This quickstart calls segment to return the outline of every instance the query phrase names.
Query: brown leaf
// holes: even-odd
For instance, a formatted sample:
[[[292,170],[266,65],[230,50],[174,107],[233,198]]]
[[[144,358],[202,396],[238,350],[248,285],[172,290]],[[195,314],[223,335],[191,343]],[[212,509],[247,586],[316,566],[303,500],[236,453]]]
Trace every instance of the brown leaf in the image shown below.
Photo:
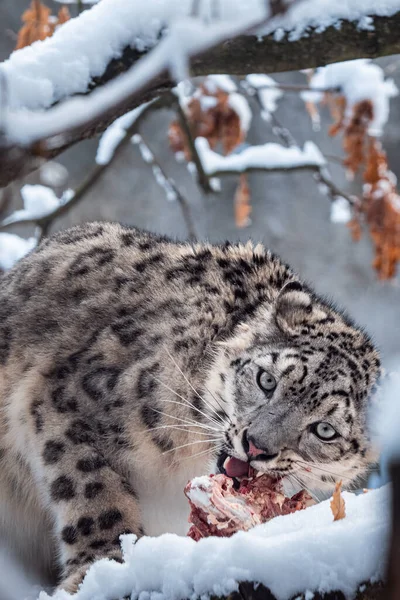
[[[235,220],[237,227],[246,227],[249,223],[249,217],[251,213],[250,195],[250,191],[247,179],[246,174],[242,174],[240,177],[239,184],[235,194],[234,203]]]
[[[330,503],[331,510],[335,521],[343,519],[346,515],[345,510],[345,502],[341,494],[342,481],[336,483],[335,488],[332,499]]]
[[[60,9],[58,13],[58,19],[57,26],[59,26],[70,20],[70,14],[67,6],[63,5]]]
[[[42,40],[53,35],[56,27],[66,22],[70,17],[68,9],[66,6],[61,7],[57,18],[51,16],[51,10],[39,0],[32,0],[30,8],[25,11],[22,16],[23,25],[18,34],[16,49],[20,49],[30,45],[35,41]]]

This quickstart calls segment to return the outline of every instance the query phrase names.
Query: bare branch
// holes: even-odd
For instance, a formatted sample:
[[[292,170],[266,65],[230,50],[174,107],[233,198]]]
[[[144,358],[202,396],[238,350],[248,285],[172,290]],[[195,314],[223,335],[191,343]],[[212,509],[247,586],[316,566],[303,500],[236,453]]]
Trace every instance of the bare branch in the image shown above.
[[[171,94],[160,97],[144,108],[137,118],[127,129],[124,136],[116,147],[113,155],[108,163],[96,166],[88,176],[81,184],[69,201],[62,204],[49,214],[39,217],[23,217],[17,220],[8,218],[0,223],[0,230],[5,230],[15,225],[26,224],[34,225],[40,229],[39,242],[44,237],[54,221],[66,213],[75,205],[81,201],[88,191],[96,182],[107,168],[116,160],[122,151],[129,143],[132,137],[137,131],[139,125],[143,122],[150,112],[171,106],[176,97]]]
[[[196,166],[198,182],[205,193],[209,193],[213,190],[210,185],[208,177],[204,170],[203,165],[197,150],[191,127],[181,106],[177,98],[176,104],[176,108],[179,120],[183,131],[186,137],[189,147],[192,160]]]
[[[151,160],[149,156],[148,163],[158,169],[173,191],[180,206],[182,213],[188,232],[188,240],[193,242],[197,240],[198,238],[189,205],[185,197],[184,197],[175,183],[165,172],[160,163],[156,159],[148,143],[144,138],[143,133],[140,134],[141,142],[150,150],[151,156]]]

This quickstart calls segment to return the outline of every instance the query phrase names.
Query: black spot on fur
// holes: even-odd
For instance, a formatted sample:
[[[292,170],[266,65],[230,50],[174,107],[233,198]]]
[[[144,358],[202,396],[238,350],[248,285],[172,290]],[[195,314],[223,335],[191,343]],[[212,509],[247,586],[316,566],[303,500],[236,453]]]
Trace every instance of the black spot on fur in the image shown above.
[[[164,261],[164,257],[162,253],[157,253],[153,255],[152,255],[145,259],[135,264],[135,268],[139,273],[143,273],[147,268],[153,265]]]
[[[93,518],[89,517],[80,517],[77,523],[77,527],[80,532],[83,536],[88,536],[92,534],[95,522]]]
[[[86,499],[92,499],[96,497],[104,488],[104,484],[102,482],[98,482],[94,481],[96,482],[91,482],[86,484],[84,494]]]
[[[52,390],[51,395],[52,404],[56,408],[57,412],[64,414],[70,412],[76,412],[78,408],[76,399],[67,395],[64,388],[60,386]]]
[[[45,447],[43,453],[43,459],[45,464],[53,464],[57,463],[65,452],[65,447],[63,443],[54,440],[50,440],[46,442]]]
[[[43,400],[36,399],[31,403],[30,410],[31,415],[34,419],[35,429],[36,433],[40,433],[43,429],[44,422],[44,418],[42,412]]]
[[[98,454],[94,454],[93,456],[87,457],[83,459],[79,459],[77,462],[76,467],[79,471],[87,473],[92,472],[98,470],[102,468],[107,464],[105,460],[102,456]]]
[[[107,540],[101,539],[100,540],[96,540],[90,543],[89,546],[90,548],[94,549],[98,549],[102,548],[107,545]]]
[[[71,545],[75,544],[77,542],[78,536],[77,531],[75,527],[68,525],[70,526],[66,526],[62,529],[61,536],[63,541],[68,544]]]
[[[83,389],[92,400],[99,401],[108,396],[110,391],[114,389],[117,383],[121,371],[122,370],[116,367],[100,367],[91,371],[84,376],[81,383]]]
[[[51,496],[54,501],[69,500],[75,497],[75,485],[72,479],[64,475],[62,475],[53,481],[51,485]]]
[[[122,515],[120,511],[116,509],[113,509],[106,511],[101,514],[98,519],[100,530],[106,530],[111,529],[114,525],[122,520]]]
[[[135,245],[137,237],[135,233],[133,232],[125,232],[121,234],[121,242],[123,246],[131,246]]]
[[[152,406],[146,404],[141,407],[141,417],[143,421],[146,426],[151,429],[155,427],[159,423],[161,415],[155,410],[154,410]]]
[[[11,347],[12,335],[12,331],[9,326],[3,325],[0,329],[0,364],[4,365],[7,361],[10,353]]]
[[[119,340],[122,345],[127,346],[136,342],[137,338],[145,333],[144,329],[136,325],[136,319],[129,317],[118,319],[118,320],[111,324],[111,328],[113,332],[118,336]]]
[[[96,247],[80,254],[73,262],[69,268],[67,274],[70,277],[75,277],[84,275],[109,263],[113,260],[115,253],[113,250],[101,247]]]
[[[160,367],[159,363],[155,363],[148,368],[143,368],[140,372],[138,377],[137,386],[137,395],[139,399],[145,398],[149,399],[154,391],[158,387],[158,383],[154,377],[157,376]]]
[[[163,436],[159,435],[155,436],[153,434],[152,439],[153,443],[158,446],[162,453],[170,451],[173,449],[173,444],[170,440]]]
[[[81,419],[77,419],[71,423],[70,427],[66,430],[66,435],[74,444],[89,443],[87,444],[93,443],[95,439],[95,435],[91,429],[90,425],[86,422]]]

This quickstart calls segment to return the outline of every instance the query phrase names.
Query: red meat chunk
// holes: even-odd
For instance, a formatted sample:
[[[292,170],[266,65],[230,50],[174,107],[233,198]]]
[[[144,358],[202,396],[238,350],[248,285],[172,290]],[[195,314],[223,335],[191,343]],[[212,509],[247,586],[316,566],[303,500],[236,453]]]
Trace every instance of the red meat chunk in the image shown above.
[[[315,503],[309,494],[303,490],[291,497],[284,496],[281,482],[265,474],[258,477],[242,477],[238,490],[234,488],[234,480],[222,474],[198,477],[189,482],[184,490],[191,507],[191,512],[189,518],[191,525],[188,535],[197,541],[203,537],[213,536],[228,537],[240,530],[247,530],[254,526],[265,522],[279,515],[285,515],[305,508]]]

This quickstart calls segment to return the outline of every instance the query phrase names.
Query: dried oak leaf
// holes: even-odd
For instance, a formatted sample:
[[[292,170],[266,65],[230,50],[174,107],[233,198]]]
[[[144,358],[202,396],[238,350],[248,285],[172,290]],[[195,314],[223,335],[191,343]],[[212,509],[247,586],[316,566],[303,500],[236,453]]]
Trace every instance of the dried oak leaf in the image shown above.
[[[332,499],[330,503],[331,510],[335,521],[343,519],[346,515],[345,510],[345,502],[341,494],[342,481],[336,483],[335,488]]]
[[[235,193],[234,204],[235,220],[237,227],[244,227],[248,225],[251,212],[250,195],[250,191],[247,179],[246,174],[241,174],[238,187]]]
[[[68,9],[66,6],[61,7],[57,17],[52,17],[50,9],[38,0],[32,0],[30,8],[25,11],[22,16],[23,25],[18,34],[16,50],[23,48],[30,45],[35,41],[42,40],[53,35],[56,27],[68,21],[70,17]]]

